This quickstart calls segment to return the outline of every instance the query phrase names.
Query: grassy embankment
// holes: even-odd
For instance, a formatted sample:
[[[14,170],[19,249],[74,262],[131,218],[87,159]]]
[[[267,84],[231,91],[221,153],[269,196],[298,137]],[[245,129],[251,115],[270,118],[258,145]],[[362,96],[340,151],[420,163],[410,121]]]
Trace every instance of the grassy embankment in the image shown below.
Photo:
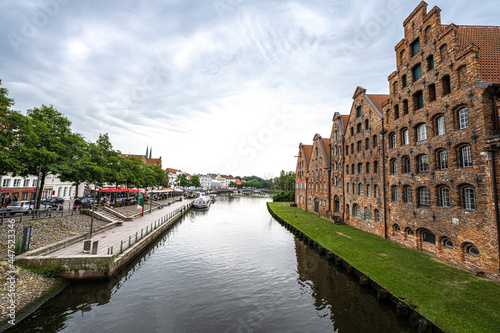
[[[418,312],[447,332],[498,332],[500,325],[500,284],[485,278],[477,277],[467,271],[439,261],[427,254],[403,246],[378,236],[347,225],[336,225],[329,221],[321,218],[316,214],[290,207],[290,203],[270,203],[270,207],[276,214],[324,247],[337,255],[392,293],[415,307]]]

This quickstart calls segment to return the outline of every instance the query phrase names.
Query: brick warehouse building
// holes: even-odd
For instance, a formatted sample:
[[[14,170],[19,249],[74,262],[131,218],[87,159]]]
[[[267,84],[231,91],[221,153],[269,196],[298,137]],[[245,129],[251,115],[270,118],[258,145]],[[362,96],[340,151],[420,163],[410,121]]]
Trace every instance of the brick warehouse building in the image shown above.
[[[330,141],[331,165],[331,210],[322,215],[339,220],[411,247],[434,255],[438,258],[470,270],[483,272],[494,279],[499,279],[499,259],[500,219],[498,195],[500,162],[496,152],[500,150],[500,125],[498,113],[500,90],[500,27],[442,25],[438,6],[427,12],[427,4],[422,1],[404,22],[404,37],[395,47],[397,68],[389,77],[390,95],[368,95],[360,86],[356,90],[348,120],[335,113]],[[378,198],[374,187],[378,185]],[[375,162],[379,164],[376,173]]]

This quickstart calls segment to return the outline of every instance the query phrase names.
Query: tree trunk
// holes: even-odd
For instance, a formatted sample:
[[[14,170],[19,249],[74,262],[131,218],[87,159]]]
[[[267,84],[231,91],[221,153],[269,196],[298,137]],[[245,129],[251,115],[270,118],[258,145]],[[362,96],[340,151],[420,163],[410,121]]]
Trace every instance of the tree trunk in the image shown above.
[[[38,210],[40,209],[40,204],[43,193],[45,182],[46,173],[48,173],[44,170],[41,170],[40,175],[40,180],[39,191],[37,199],[37,201],[35,204],[35,209]]]

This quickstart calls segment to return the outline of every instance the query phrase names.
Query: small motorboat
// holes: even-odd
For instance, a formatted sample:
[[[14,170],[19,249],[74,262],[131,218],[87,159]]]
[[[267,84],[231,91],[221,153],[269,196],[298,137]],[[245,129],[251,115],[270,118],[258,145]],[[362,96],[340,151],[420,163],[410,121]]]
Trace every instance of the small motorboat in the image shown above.
[[[196,198],[193,202],[193,207],[196,208],[207,208],[209,207],[211,203],[211,199],[210,198],[205,196],[203,196]]]

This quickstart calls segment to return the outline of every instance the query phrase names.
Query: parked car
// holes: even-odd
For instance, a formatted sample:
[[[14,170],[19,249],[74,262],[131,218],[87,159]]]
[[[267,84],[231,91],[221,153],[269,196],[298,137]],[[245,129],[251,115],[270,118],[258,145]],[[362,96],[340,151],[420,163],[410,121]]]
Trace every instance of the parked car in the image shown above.
[[[53,197],[53,198],[49,200],[52,204],[64,204],[65,201],[64,198],[60,197]]]
[[[32,214],[34,210],[35,204],[33,201],[19,201],[9,204],[6,208],[6,210],[8,214],[12,215],[18,213]],[[40,211],[47,211],[52,209],[52,206],[41,203],[40,204]]]

